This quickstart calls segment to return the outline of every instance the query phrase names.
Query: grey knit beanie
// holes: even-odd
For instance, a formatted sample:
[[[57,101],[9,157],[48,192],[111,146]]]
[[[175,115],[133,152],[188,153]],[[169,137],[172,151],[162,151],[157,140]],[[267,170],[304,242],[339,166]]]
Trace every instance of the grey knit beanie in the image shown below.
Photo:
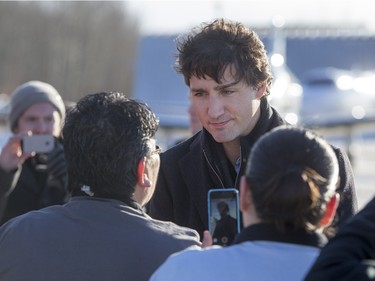
[[[59,93],[54,87],[49,84],[39,81],[30,81],[17,87],[11,95],[9,116],[8,117],[11,131],[14,132],[18,120],[22,113],[31,106],[37,103],[46,102],[50,103],[56,108],[60,115],[63,122],[65,115],[65,106],[63,101]]]

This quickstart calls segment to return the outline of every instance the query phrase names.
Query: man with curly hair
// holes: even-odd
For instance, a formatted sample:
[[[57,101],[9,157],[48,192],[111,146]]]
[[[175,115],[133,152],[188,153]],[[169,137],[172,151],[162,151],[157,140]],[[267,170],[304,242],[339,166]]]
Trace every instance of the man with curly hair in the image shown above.
[[[223,19],[218,19],[208,23],[204,23],[193,29],[188,35],[177,38],[177,57],[176,70],[183,75],[186,84],[189,88],[191,101],[203,127],[201,131],[186,141],[170,149],[161,155],[161,165],[156,190],[150,205],[150,214],[155,218],[168,221],[173,221],[180,225],[187,226],[196,229],[201,236],[204,230],[208,229],[207,204],[207,194],[210,188],[239,188],[239,180],[244,171],[250,151],[257,140],[272,129],[287,123],[268,102],[267,97],[269,95],[272,81],[272,75],[264,45],[255,32],[243,24]],[[342,196],[334,225],[344,221],[356,212],[357,207],[352,169],[347,156],[341,149],[335,149],[340,169],[340,184],[337,190]]]
[[[170,222],[157,221],[148,216],[142,208],[150,199],[154,191],[160,162],[159,153],[154,137],[158,127],[157,119],[146,105],[130,99],[120,93],[113,92],[89,95],[81,99],[73,109],[69,111],[63,128],[64,146],[68,170],[69,181],[68,188],[72,192],[72,197],[67,204],[49,207],[20,216],[3,225],[0,229],[0,276],[2,281],[27,280],[68,280],[72,281],[93,280],[148,280],[153,271],[171,254],[193,245],[200,245],[196,231],[178,226]]]

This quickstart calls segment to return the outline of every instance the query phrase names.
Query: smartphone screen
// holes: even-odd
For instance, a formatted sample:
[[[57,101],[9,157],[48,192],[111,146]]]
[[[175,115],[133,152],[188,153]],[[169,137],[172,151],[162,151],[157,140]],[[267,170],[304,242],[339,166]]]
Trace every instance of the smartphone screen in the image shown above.
[[[212,236],[213,240],[213,244],[224,246],[230,245],[233,241],[240,228],[239,202],[238,193],[236,189],[229,188],[227,189],[213,189],[209,190],[208,195],[208,210],[209,230]]]

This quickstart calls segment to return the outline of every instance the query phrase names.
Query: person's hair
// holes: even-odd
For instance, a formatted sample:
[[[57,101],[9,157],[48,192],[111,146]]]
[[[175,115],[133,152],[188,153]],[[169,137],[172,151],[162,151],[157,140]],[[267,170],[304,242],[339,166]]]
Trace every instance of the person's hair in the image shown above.
[[[286,228],[303,229],[310,231],[317,229],[325,213],[328,202],[335,192],[338,179],[338,165],[337,158],[331,146],[321,137],[311,130],[285,125],[281,126],[262,136],[256,143],[251,151],[245,173],[258,217],[264,222],[273,224],[281,230]]]
[[[66,109],[62,98],[57,90],[51,85],[47,83],[40,81],[34,80],[25,83],[17,87],[11,94],[10,107],[8,118],[11,131],[15,132],[18,125],[18,121],[22,114],[30,107],[36,104],[48,102],[50,104],[56,109],[59,114],[61,118],[61,124],[58,125],[61,126],[65,117],[65,113]]]
[[[249,86],[259,87],[262,83],[266,83],[268,95],[272,81],[272,76],[267,56],[264,45],[257,34],[252,30],[241,23],[231,21],[223,19],[217,19],[210,23],[203,23],[199,26],[195,28],[186,36],[181,36],[177,38],[177,47],[178,53],[175,67],[176,71],[183,75],[186,85],[189,85],[189,81],[192,76],[196,76],[199,78],[211,77],[219,84],[227,67],[234,67],[232,74],[238,82],[243,79]]]
[[[120,92],[102,92],[85,96],[72,108],[68,111],[63,130],[63,139],[69,177],[69,188],[73,195],[79,195],[82,186],[89,186],[96,197],[130,199],[137,181],[137,167],[140,160],[151,153],[150,141],[154,136],[158,128],[158,121],[148,106],[140,102],[130,99]]]

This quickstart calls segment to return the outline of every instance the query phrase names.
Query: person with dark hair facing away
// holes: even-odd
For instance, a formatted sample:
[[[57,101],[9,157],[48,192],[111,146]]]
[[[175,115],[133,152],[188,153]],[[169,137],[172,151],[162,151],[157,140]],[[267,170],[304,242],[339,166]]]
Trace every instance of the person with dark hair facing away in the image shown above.
[[[319,253],[321,247],[326,243],[327,239],[322,233],[323,228],[329,225],[334,217],[339,198],[336,192],[336,187],[338,180],[338,165],[336,156],[330,145],[323,139],[311,131],[289,126],[281,126],[262,136],[256,143],[251,151],[244,176],[242,176],[240,186],[240,206],[244,227],[236,238],[233,244],[227,247],[214,246],[203,249],[189,249],[173,255],[154,273],[150,280],[155,281],[186,280],[209,280],[222,281],[233,280],[240,281],[255,280],[259,281],[266,280],[293,281],[302,280]]]
[[[61,130],[65,115],[65,105],[58,91],[50,84],[40,81],[29,81],[17,87],[13,92],[10,99],[8,121],[10,129],[13,134],[8,140],[0,152],[0,225],[12,218],[25,213],[52,205],[65,203],[69,196],[67,189],[67,171],[61,139]],[[23,152],[22,147],[22,138],[28,135],[54,135],[55,141],[53,149],[47,153]]]
[[[159,151],[154,138],[158,125],[156,117],[146,105],[128,98],[123,94],[115,92],[108,93],[104,92],[85,96],[68,112],[63,130],[65,154],[68,167],[69,182],[68,187],[73,194],[68,203],[49,207],[22,215],[9,221],[0,228],[0,280],[5,281],[26,280],[30,281],[51,280],[88,281],[119,280],[148,280],[154,270],[171,254],[192,245],[200,245],[198,232],[178,226],[170,222],[157,221],[148,216],[142,208],[150,199],[153,194],[160,164]]]
[[[351,219],[341,227],[337,234],[329,242],[323,249],[305,279],[305,281],[329,281],[333,280],[348,281],[366,281],[375,280],[375,196],[368,204]]]
[[[178,52],[176,66],[177,71],[182,74],[190,92],[190,100],[203,127],[201,131],[186,141],[161,154],[161,165],[156,190],[150,204],[150,213],[152,217],[163,220],[176,222],[178,224],[196,229],[200,235],[208,228],[207,204],[208,190],[220,188],[239,188],[240,178],[244,172],[248,155],[255,142],[269,130],[287,123],[268,102],[267,97],[270,92],[272,77],[267,55],[263,43],[255,32],[241,23],[223,19],[218,19],[208,23],[203,23],[188,34],[177,38],[177,46]],[[340,202],[333,226],[337,226],[357,212],[357,203],[352,170],[348,157],[341,149],[334,148],[339,163],[340,183],[337,190],[340,194]]]

